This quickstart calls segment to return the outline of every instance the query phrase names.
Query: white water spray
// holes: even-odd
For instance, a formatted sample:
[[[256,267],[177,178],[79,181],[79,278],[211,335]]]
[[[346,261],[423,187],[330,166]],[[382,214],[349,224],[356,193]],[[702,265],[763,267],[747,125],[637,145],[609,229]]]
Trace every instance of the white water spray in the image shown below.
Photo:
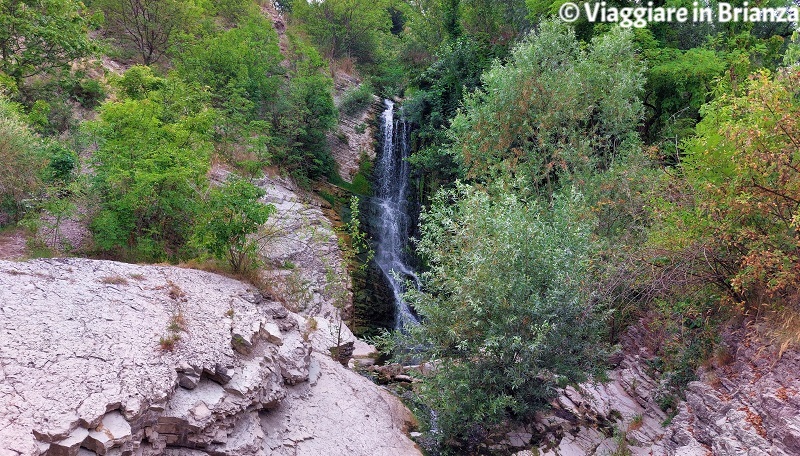
[[[375,261],[391,286],[395,303],[395,327],[399,329],[405,326],[418,324],[418,320],[407,303],[402,300],[402,294],[406,289],[406,282],[411,281],[415,287],[419,285],[418,277],[408,264],[406,250],[409,246],[408,237],[409,226],[408,203],[409,191],[408,187],[410,166],[405,159],[409,153],[408,141],[409,127],[401,114],[398,119],[394,119],[394,103],[389,100],[384,100],[385,109],[382,115],[381,130],[383,137],[383,147],[375,168],[377,185],[375,191],[375,201],[378,219],[378,226]]]

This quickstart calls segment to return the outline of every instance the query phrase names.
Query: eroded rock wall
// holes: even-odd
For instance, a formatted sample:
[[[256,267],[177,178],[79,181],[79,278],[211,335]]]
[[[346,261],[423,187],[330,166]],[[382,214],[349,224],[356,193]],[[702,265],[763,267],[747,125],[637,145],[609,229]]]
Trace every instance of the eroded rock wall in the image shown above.
[[[352,295],[349,275],[346,271],[338,239],[331,222],[324,214],[322,208],[324,202],[317,196],[300,189],[288,178],[265,176],[255,183],[267,192],[263,201],[275,206],[276,212],[268,221],[262,232],[259,253],[268,265],[263,274],[267,283],[273,288],[275,296],[296,312],[311,316],[318,316],[331,320],[338,320],[341,315],[348,315],[352,307]]]
[[[393,454],[395,448],[404,447],[405,454],[415,454],[414,445],[403,433],[402,405],[384,397],[377,387],[322,355],[323,348],[312,355],[316,329],[306,327],[307,318],[293,313],[241,282],[215,274],[172,267],[146,266],[80,259],[51,259],[20,263],[0,261],[0,455],[145,455],[178,454],[243,456],[273,454],[279,446],[292,454],[320,454],[303,448],[287,434],[301,429],[305,440],[335,447],[361,441],[364,447],[351,445],[352,454]],[[319,406],[333,402],[365,416],[375,414],[374,422],[357,421],[333,408]],[[353,400],[347,395],[333,395],[349,388],[368,400]],[[315,410],[319,419],[306,422],[307,409]],[[339,387],[315,388],[328,383]],[[273,426],[285,420],[282,430]]]
[[[645,361],[652,356],[644,344],[639,343],[646,337],[641,326],[633,326],[623,338],[622,343],[623,349],[614,356],[616,367],[609,372],[607,382],[587,382],[575,388],[569,387],[551,403],[551,412],[540,414],[535,421],[507,435],[505,447],[529,448],[532,441],[536,443],[536,450],[542,455],[576,456],[613,454],[622,446],[627,449],[623,454],[640,455],[658,455],[663,453],[655,449],[665,433],[661,423],[667,418],[654,401],[660,386],[645,368]]]
[[[341,114],[336,130],[327,135],[327,142],[337,165],[340,177],[346,181],[350,182],[358,171],[361,157],[365,156],[371,160],[375,160],[375,137],[378,117],[382,109],[380,99],[373,95],[373,102],[365,109],[353,115]],[[361,83],[359,79],[341,70],[335,70],[334,75],[334,100],[337,106],[345,92],[356,87]]]
[[[800,353],[793,349],[782,353],[754,328],[745,328],[726,334],[725,343],[730,349],[731,359],[724,364],[719,364],[701,373],[701,380],[689,384],[684,402],[667,430],[662,446],[668,455],[764,455],[779,456],[800,454]]]
[[[752,326],[725,331],[724,344],[732,356],[723,362],[717,360],[700,373],[700,380],[689,383],[685,391],[686,399],[679,407],[677,416],[669,420],[656,403],[660,388],[646,367],[646,361],[653,357],[646,347],[649,336],[640,324],[631,328],[623,339],[624,352],[620,353],[619,365],[609,373],[609,383],[585,383],[576,389],[569,388],[553,402],[552,412],[540,415],[535,422],[508,433],[504,442],[497,449],[517,449],[520,456],[531,454],[530,442],[536,442],[537,454],[569,456],[616,454],[686,456],[731,455],[800,455],[800,354],[792,348],[779,356],[778,348]]]

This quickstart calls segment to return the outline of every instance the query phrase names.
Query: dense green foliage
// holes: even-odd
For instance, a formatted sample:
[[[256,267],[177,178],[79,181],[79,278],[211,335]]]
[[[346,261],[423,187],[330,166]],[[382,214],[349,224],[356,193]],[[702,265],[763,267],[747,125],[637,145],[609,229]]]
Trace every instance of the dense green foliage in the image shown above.
[[[208,87],[214,98],[214,104],[229,117],[235,126],[258,119],[265,119],[270,113],[276,101],[278,91],[281,86],[284,70],[278,65],[282,59],[278,45],[277,35],[268,20],[260,16],[253,16],[238,27],[208,37],[196,43],[179,56],[178,73],[186,79]]]
[[[268,164],[277,163],[299,179],[317,178],[330,174],[335,167],[324,137],[338,118],[331,95],[332,83],[329,77],[322,73],[323,62],[315,50],[296,38],[291,40],[292,64],[288,69],[281,65],[283,58],[278,46],[278,37],[270,22],[261,15],[255,14],[241,19],[238,27],[210,36],[187,49],[179,58],[178,74],[183,78],[209,88],[213,104],[220,112],[217,131],[221,141],[234,146],[243,141],[248,142],[252,156],[233,161]]]
[[[653,232],[654,241],[665,244],[677,251],[702,245],[714,263],[714,268],[708,272],[709,278],[723,287],[733,304],[758,306],[765,302],[783,305],[791,304],[797,295],[797,212],[800,199],[800,176],[797,163],[800,158],[800,73],[794,68],[772,75],[767,72],[755,73],[736,90],[726,90],[722,85],[715,100],[702,108],[704,118],[696,127],[696,136],[685,143],[687,153],[681,167],[690,190],[691,204],[662,203],[663,225]]]
[[[176,42],[179,36],[187,34],[198,19],[198,10],[193,1],[181,0],[96,0],[94,5],[103,12],[106,32],[122,46],[129,48],[135,52],[139,61],[145,65],[149,65],[159,61]]]
[[[566,190],[556,198],[552,208],[545,207],[534,199],[524,200],[505,190],[492,190],[492,194],[462,185],[457,190],[438,193],[431,208],[422,215],[422,235],[417,251],[427,259],[429,270],[422,275],[424,292],[410,292],[408,297],[424,320],[422,325],[409,329],[411,338],[423,357],[438,366],[422,387],[422,396],[439,414],[439,424],[444,435],[466,437],[510,417],[521,418],[542,407],[555,395],[557,386],[584,380],[594,371],[601,354],[597,338],[599,320],[589,306],[584,290],[591,245],[589,238],[593,221],[579,219],[586,209],[580,195]]]
[[[452,182],[456,176],[460,176],[460,170],[444,145],[451,143],[445,131],[461,104],[465,94],[471,92],[481,85],[480,77],[483,71],[490,66],[493,57],[489,47],[482,43],[469,39],[461,38],[442,47],[437,56],[437,60],[417,77],[418,90],[412,93],[406,105],[412,121],[420,126],[413,132],[418,152],[411,158],[411,162],[419,169],[423,171],[429,184],[434,187],[441,182]]]
[[[299,40],[294,40],[292,49],[294,61],[288,90],[289,96],[283,98],[283,115],[277,127],[285,139],[285,146],[279,149],[275,155],[276,161],[292,172],[298,180],[311,179],[318,179],[324,176],[332,177],[334,173],[335,164],[326,140],[326,135],[336,124],[338,114],[331,95],[333,87],[333,83],[330,77],[322,73],[324,64],[316,51]]]
[[[68,66],[74,60],[88,55],[92,47],[86,33],[88,24],[82,3],[75,0],[4,0],[0,6],[0,72],[10,77],[19,87],[25,78],[36,75],[46,74]]]
[[[423,319],[419,327],[408,329],[397,352],[437,366],[414,392],[438,414],[440,450],[468,454],[503,422],[527,417],[563,386],[596,373],[603,355],[630,323],[638,322],[660,341],[649,364],[665,386],[662,405],[673,412],[681,390],[717,342],[717,325],[733,317],[767,316],[773,326],[800,319],[797,305],[800,118],[800,39],[791,24],[736,22],[724,24],[652,24],[634,31],[580,20],[571,26],[552,20],[563,0],[347,0],[254,2],[250,0],[41,0],[0,1],[0,223],[47,229],[56,247],[61,220],[81,214],[90,225],[93,239],[80,253],[132,261],[220,260],[236,272],[255,265],[259,230],[275,209],[260,202],[263,192],[246,179],[271,169],[310,189],[326,185],[368,195],[367,159],[352,184],[340,180],[328,144],[341,115],[360,115],[376,96],[400,98],[411,129],[417,199],[425,205],[417,234],[422,287],[407,295]],[[370,257],[356,219],[347,222],[355,250],[345,250],[349,262]],[[208,175],[232,170],[231,180],[217,186]],[[373,308],[355,313],[388,322],[389,316]],[[350,267],[361,281],[378,282],[365,268]],[[281,11],[285,24],[272,24],[273,5]],[[375,303],[381,296],[364,297],[354,289],[357,301]]]
[[[24,213],[26,199],[31,198],[41,185],[39,172],[46,164],[38,149],[38,142],[30,128],[26,124],[14,105],[0,96],[0,217],[5,213],[17,219]],[[0,219],[0,226],[9,221]]]
[[[257,255],[258,243],[251,235],[258,232],[270,215],[275,212],[274,206],[262,204],[259,200],[265,194],[263,190],[240,178],[232,177],[220,188],[212,188],[198,225],[196,243],[217,258],[227,260],[234,272],[239,272],[257,265],[252,264]]]
[[[186,256],[182,250],[191,236],[193,221],[200,208],[198,194],[206,185],[206,173],[209,167],[208,154],[212,151],[207,132],[212,119],[211,113],[206,106],[187,97],[189,89],[175,82],[160,91],[151,92],[146,98],[139,100],[125,100],[106,104],[101,108],[99,120],[89,126],[98,141],[98,150],[94,153],[95,187],[102,208],[92,223],[95,241],[100,249],[109,251],[121,249],[131,258],[157,260]]]
[[[333,0],[321,2],[301,1],[292,2],[292,12],[302,23],[324,55],[330,58],[346,57],[355,59],[365,64],[374,63],[377,59],[376,51],[380,49],[379,42],[390,31],[392,23],[388,8],[390,2],[370,0]]]
[[[560,24],[549,22],[512,51],[508,65],[496,64],[481,77],[484,88],[465,97],[464,110],[453,119],[449,134],[455,140],[451,150],[463,164],[469,177],[480,179],[500,176],[505,173],[523,176],[535,187],[547,186],[551,191],[560,175],[583,174],[590,169],[606,169],[619,153],[639,143],[633,129],[640,119],[642,108],[638,98],[642,81],[641,65],[635,55],[629,35],[620,30],[595,38],[588,52],[581,50],[570,29]]]

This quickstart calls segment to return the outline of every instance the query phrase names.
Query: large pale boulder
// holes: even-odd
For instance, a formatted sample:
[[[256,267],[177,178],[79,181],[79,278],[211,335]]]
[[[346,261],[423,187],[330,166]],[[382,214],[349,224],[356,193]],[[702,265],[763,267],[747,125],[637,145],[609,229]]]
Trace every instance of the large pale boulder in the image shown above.
[[[268,454],[292,456],[343,455],[366,454],[378,456],[420,455],[418,448],[404,435],[414,421],[413,417],[400,401],[385,390],[376,387],[372,382],[352,371],[345,369],[327,355],[313,352],[311,368],[312,377],[310,382],[287,389],[287,396],[273,413],[262,414],[262,427],[267,434]]]
[[[276,412],[289,430],[312,434],[320,442],[336,447],[345,442],[358,442],[349,454],[376,454],[404,446],[414,455],[413,443],[402,433],[402,405],[387,398],[383,409],[370,398],[389,397],[376,386],[320,354],[313,354],[305,317],[293,314],[241,282],[212,273],[172,267],[146,266],[80,259],[52,259],[21,263],[0,261],[0,455],[115,455],[206,454],[240,456],[272,454],[275,439],[283,439],[283,432],[265,424]],[[306,397],[321,405],[336,403],[358,415],[376,415],[374,421],[357,421],[333,408],[321,408],[316,416],[304,410]],[[337,392],[357,391],[358,400]],[[291,402],[289,417],[285,416],[288,398]],[[315,384],[307,382],[313,371]]]

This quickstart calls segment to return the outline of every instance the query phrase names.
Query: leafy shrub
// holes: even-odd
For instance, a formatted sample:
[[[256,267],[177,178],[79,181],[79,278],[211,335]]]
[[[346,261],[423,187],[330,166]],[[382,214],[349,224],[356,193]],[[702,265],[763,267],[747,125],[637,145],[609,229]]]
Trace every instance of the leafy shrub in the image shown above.
[[[1,71],[0,72],[0,96],[10,96],[14,95],[18,92],[18,88],[16,83],[13,78],[10,77]]]
[[[263,190],[240,178],[232,177],[221,187],[212,189],[210,195],[198,224],[195,243],[217,258],[227,260],[234,272],[240,272],[256,265],[258,240],[256,235],[260,228],[275,211],[275,206],[260,203],[259,198],[266,194]]]
[[[176,70],[185,80],[195,82],[208,87],[213,99],[214,106],[224,111],[230,120],[239,123],[241,128],[248,121],[266,119],[271,113],[271,108],[277,99],[285,71],[279,64],[282,59],[278,45],[278,37],[270,21],[259,14],[247,16],[238,27],[208,37],[187,49],[180,56]]]
[[[51,110],[50,104],[46,101],[41,99],[35,101],[31,107],[28,116],[29,122],[39,131],[46,131],[50,125],[49,117]]]
[[[40,79],[31,81],[19,97],[19,101],[28,108],[29,120],[38,133],[54,136],[58,135],[71,129],[76,123],[73,114],[73,107],[69,90],[71,86],[71,77],[67,76],[61,79]]]
[[[0,12],[0,21],[3,25],[0,35],[0,49],[4,49],[0,56],[0,71],[13,79],[17,88],[23,90],[23,81],[32,76],[52,74],[69,67],[70,63],[92,53],[93,46],[86,32],[88,24],[83,3],[77,0],[51,0],[42,2],[24,1],[3,2]]]
[[[654,203],[660,222],[650,233],[653,244],[681,256],[701,249],[704,257],[695,264],[692,274],[718,286],[733,308],[770,302],[772,306],[790,305],[796,308],[800,264],[797,207],[800,200],[800,175],[798,171],[800,135],[800,71],[794,68],[775,75],[764,72],[754,74],[737,89],[723,83],[718,90],[715,99],[700,110],[705,117],[696,127],[697,136],[686,142],[686,156],[680,166],[688,184],[680,198],[667,194]]]
[[[45,180],[52,182],[58,182],[65,183],[71,180],[73,173],[76,169],[78,164],[78,156],[74,151],[53,140],[44,148],[44,155],[49,162],[45,171]]]
[[[132,259],[150,260],[175,259],[187,256],[187,246],[199,208],[198,190],[205,188],[211,146],[207,139],[207,132],[212,122],[207,107],[202,104],[191,105],[192,98],[184,99],[180,95],[188,89],[174,83],[166,93],[154,92],[143,100],[128,100],[105,104],[100,110],[99,120],[89,124],[89,130],[96,135],[99,146],[93,157],[95,173],[94,191],[100,196],[100,209],[91,224],[95,242],[101,250]],[[171,96],[179,96],[179,100],[171,100]]]
[[[526,200],[503,191],[487,192],[460,185],[456,191],[442,191],[435,197],[433,207],[423,214],[418,250],[431,268],[422,275],[423,291],[410,291],[406,296],[423,319],[419,326],[408,328],[410,345],[416,354],[435,362],[438,369],[422,383],[421,395],[437,413],[443,439],[465,439],[478,428],[499,423],[505,419],[525,416],[542,407],[555,395],[557,386],[582,380],[597,367],[602,350],[597,342],[598,318],[593,313],[582,290],[588,262],[591,222],[579,218],[584,208],[578,194],[557,196],[551,212],[534,200]]]
[[[39,190],[41,185],[40,172],[44,167],[46,162],[40,151],[40,143],[24,120],[15,105],[0,97],[0,212],[7,212],[14,219],[18,220],[22,215],[25,209],[25,201],[32,196]]]
[[[373,87],[368,83],[363,83],[355,87],[349,89],[343,94],[338,106],[339,111],[348,116],[354,116],[360,114],[369,107],[369,106],[373,101]]]
[[[302,175],[314,179],[334,173],[335,162],[326,141],[326,133],[336,124],[337,114],[331,94],[332,79],[313,70],[306,74],[295,74],[291,81],[289,99],[292,105],[283,118],[283,133],[290,142],[291,147],[287,154],[283,164],[290,170],[295,169]]]
[[[526,177],[530,186],[551,191],[563,180],[607,168],[619,153],[640,145],[634,129],[641,118],[643,108],[639,96],[643,83],[643,67],[636,55],[629,31],[617,29],[594,39],[587,50],[576,40],[573,29],[556,22],[544,22],[536,33],[531,34],[513,50],[507,64],[495,63],[482,77],[484,88],[464,97],[464,109],[453,119],[449,134],[456,139],[450,152],[462,161],[469,177],[483,179],[509,171]]]
[[[121,78],[117,80],[116,84],[121,90],[125,97],[138,100],[146,97],[150,92],[162,89],[165,83],[164,79],[155,75],[149,66],[135,65],[128,69]]]
[[[71,85],[68,89],[71,96],[83,106],[90,109],[97,107],[106,97],[105,90],[98,80],[87,78],[82,78],[77,80],[73,80]]]

